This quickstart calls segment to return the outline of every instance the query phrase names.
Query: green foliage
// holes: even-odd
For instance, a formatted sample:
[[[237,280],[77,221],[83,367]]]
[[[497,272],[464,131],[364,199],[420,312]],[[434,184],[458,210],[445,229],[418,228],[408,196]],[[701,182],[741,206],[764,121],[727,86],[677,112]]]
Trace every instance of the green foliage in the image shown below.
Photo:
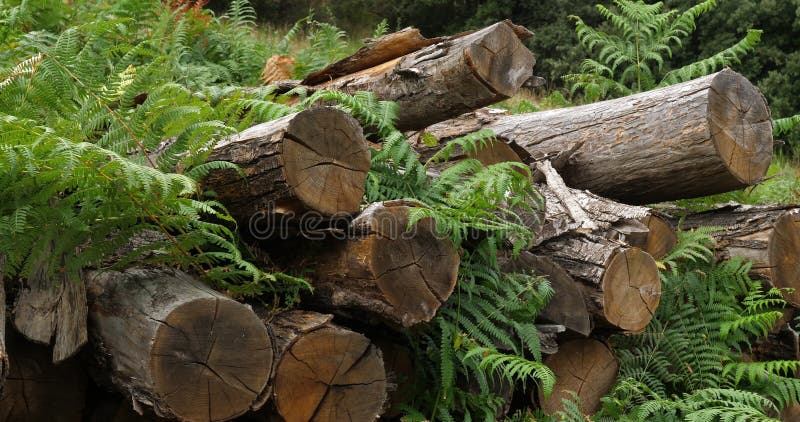
[[[673,53],[696,28],[696,19],[716,8],[717,0],[706,0],[680,13],[676,10],[663,11],[663,2],[648,4],[640,0],[613,0],[618,10],[609,9],[600,4],[596,7],[615,32],[609,33],[597,29],[584,22],[581,18],[575,17],[577,35],[582,45],[591,52],[596,52],[597,59],[585,59],[580,66],[581,73],[563,76],[565,80],[572,84],[572,92],[581,89],[589,102],[610,96],[622,96],[684,81],[708,74],[736,62],[753,50],[760,40],[761,30],[750,30],[744,38],[734,45],[711,56],[676,69],[666,71],[665,64],[672,57]]]
[[[741,359],[754,340],[767,334],[782,315],[781,309],[786,305],[778,289],[763,290],[760,282],[751,280],[748,275],[750,265],[736,259],[714,264],[709,248],[708,230],[679,233],[679,245],[666,259],[669,270],[663,273],[663,291],[659,308],[644,333],[611,338],[613,347],[620,361],[620,374],[611,394],[603,399],[603,408],[593,419],[597,421],[706,421],[749,420],[776,421],[768,415],[800,399],[800,381],[791,376],[800,362],[782,361],[746,363]]]

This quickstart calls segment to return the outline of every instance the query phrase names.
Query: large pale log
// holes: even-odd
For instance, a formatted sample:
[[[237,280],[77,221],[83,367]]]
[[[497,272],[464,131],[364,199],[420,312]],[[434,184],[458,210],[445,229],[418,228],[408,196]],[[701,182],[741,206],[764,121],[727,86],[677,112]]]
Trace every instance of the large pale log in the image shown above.
[[[336,89],[348,92],[369,91],[376,93],[380,99],[399,102],[397,127],[401,130],[417,129],[508,98],[514,95],[526,80],[530,79],[535,61],[533,54],[521,43],[520,36],[524,31],[509,22],[500,22],[486,28],[458,37],[452,37],[414,52],[357,72],[320,84],[316,88]]]
[[[79,359],[75,358],[66,359],[57,364],[52,363],[52,351],[49,347],[26,341],[23,337],[9,329],[8,336],[8,350],[10,357],[10,373],[0,396],[0,422],[31,421],[77,422],[84,420],[87,377]]]
[[[410,207],[404,201],[388,201],[369,205],[350,225],[350,235],[343,239],[329,239],[325,242],[313,242],[302,256],[295,257],[293,266],[306,267],[313,266],[315,272],[309,276],[315,290],[308,303],[324,311],[359,319],[364,314],[407,327],[425,321],[430,321],[452,292],[456,282],[459,260],[459,256],[452,242],[436,232],[434,220],[422,219],[407,231]]]
[[[273,392],[275,408],[285,422],[299,422],[374,421],[379,417],[387,397],[386,389],[387,385],[386,375],[380,350],[361,334],[343,328],[331,323],[332,316],[302,311],[288,311],[274,317],[269,324],[274,340],[277,364],[275,370]]]
[[[776,287],[795,289],[790,293],[784,293],[785,299],[795,306],[800,306],[800,208],[792,206],[754,206],[731,204],[704,212],[687,214],[680,229],[687,230],[703,226],[716,226],[722,229],[712,234],[717,241],[717,258],[721,260],[736,257],[743,258],[751,262],[753,275],[766,280]],[[671,211],[677,216],[677,211]]]
[[[89,327],[96,362],[118,390],[132,401],[134,408],[144,405],[151,406],[157,415],[185,421],[222,421],[231,419],[263,403],[261,397],[270,376],[273,356],[272,342],[263,323],[250,308],[219,294],[182,272],[157,269],[134,268],[121,272],[113,271],[91,272],[85,279],[90,302]]]
[[[548,256],[561,266],[575,279],[581,282],[587,309],[595,318],[596,323],[618,328],[630,332],[641,332],[651,320],[660,300],[661,288],[656,262],[650,255],[638,248],[633,247],[592,234],[572,233],[549,241],[536,248],[534,252]]]
[[[518,257],[504,256],[500,268],[505,272],[527,273],[547,278],[555,292],[552,298],[540,315],[543,319],[562,325],[571,330],[584,335],[590,334],[593,327],[591,318],[585,302],[582,287],[561,266],[548,257],[544,256],[539,256],[523,250]]]
[[[640,204],[701,196],[737,189],[757,183],[763,179],[771,159],[773,143],[770,115],[766,102],[756,87],[740,74],[728,69],[691,81],[617,99],[576,107],[515,115],[483,115],[481,128],[490,129],[514,150],[524,149],[530,156],[531,161],[549,157],[559,162],[556,166],[569,187],[584,189],[631,204]],[[436,136],[436,129],[425,129]]]
[[[370,163],[368,147],[361,128],[354,118],[338,109],[324,107],[307,110],[255,126],[219,142],[207,159],[233,162],[240,167],[245,177],[233,170],[213,171],[203,182],[204,186],[216,192],[218,198],[245,227],[252,217],[266,212],[301,213],[308,211],[316,212],[320,217],[347,216],[357,212],[364,192],[366,176]]]
[[[569,391],[575,392],[578,396],[582,412],[586,414],[593,414],[600,409],[600,399],[608,393],[616,380],[619,367],[617,359],[608,347],[600,341],[592,339],[576,339],[561,345],[557,353],[546,358],[544,362],[556,375],[556,382],[552,394],[546,398],[541,390],[537,393],[541,408],[549,415],[563,408],[562,399],[572,399]]]
[[[79,280],[75,280],[67,273],[63,273],[54,280],[48,267],[50,257],[42,256],[35,265],[36,270],[28,279],[23,281],[15,302],[13,323],[16,329],[31,341],[45,345],[54,344],[52,360],[57,363],[74,355],[87,341],[86,323],[87,319],[87,309],[85,287]]]

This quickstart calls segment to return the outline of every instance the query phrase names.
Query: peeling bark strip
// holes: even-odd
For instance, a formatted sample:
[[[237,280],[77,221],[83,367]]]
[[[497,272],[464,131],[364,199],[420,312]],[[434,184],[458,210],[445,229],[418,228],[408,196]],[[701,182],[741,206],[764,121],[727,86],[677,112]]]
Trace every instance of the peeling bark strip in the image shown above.
[[[332,316],[302,311],[288,311],[274,317],[269,323],[274,339],[277,360],[273,387],[276,410],[286,422],[304,422],[373,421],[379,417],[387,398],[386,388],[387,382],[381,351],[361,334],[340,327],[331,323]]]
[[[76,358],[66,360],[56,365],[52,361],[50,348],[29,342],[12,331],[8,333],[8,348],[11,359],[11,369],[0,397],[0,422],[27,421],[81,422],[85,414],[85,401],[87,382],[87,377],[81,362]]]
[[[397,127],[401,130],[419,129],[431,124],[455,117],[463,113],[507,99],[515,94],[526,80],[530,79],[535,61],[533,54],[521,43],[518,26],[505,21],[463,36],[450,38],[397,58],[314,87],[340,90],[345,92],[368,91],[375,92],[380,99],[399,102]]]
[[[591,318],[585,302],[582,289],[579,283],[575,281],[567,271],[547,256],[539,256],[529,252],[522,252],[515,260],[510,255],[504,256],[501,265],[501,271],[506,272],[524,273],[547,277],[554,291],[554,295],[539,315],[544,319],[562,325],[571,330],[584,335],[589,335],[593,327]]]
[[[631,332],[641,332],[650,321],[660,301],[661,285],[655,260],[648,254],[639,249],[595,235],[587,234],[570,234],[551,240],[536,248],[533,252],[549,256],[566,270],[572,277],[581,282],[587,309],[595,317],[597,322]]]
[[[133,268],[123,272],[109,271],[89,273],[86,281],[90,302],[90,335],[96,356],[118,390],[133,400],[134,406],[149,405],[160,416],[186,421],[225,421],[245,413],[257,402],[269,379],[273,358],[272,344],[264,325],[249,307],[229,299],[179,271]]]
[[[44,345],[54,344],[52,359],[56,364],[74,355],[87,341],[87,310],[85,286],[80,281],[71,279],[65,274],[58,280],[51,279],[43,258],[36,266],[37,270],[24,284],[15,302],[13,323],[16,329],[29,340]]]
[[[734,204],[704,212],[688,214],[683,222],[681,229],[687,230],[703,226],[720,226],[722,230],[713,234],[718,243],[717,248],[717,258],[721,260],[737,257],[746,259],[752,263],[751,274],[768,281],[775,287],[795,289],[793,293],[785,293],[784,298],[794,306],[800,306],[800,209],[793,206],[753,206]]]
[[[569,108],[507,116],[484,116],[483,129],[492,129],[498,137],[511,144],[513,149],[525,149],[533,160],[562,156],[563,165],[553,162],[569,187],[584,189],[627,203],[641,204],[694,197],[729,191],[757,183],[763,179],[771,159],[773,144],[771,121],[766,102],[756,87],[740,74],[727,69],[717,73],[691,81],[622,98]],[[575,153],[563,155],[572,149]]]
[[[577,392],[583,414],[595,414],[600,408],[600,398],[609,392],[617,377],[619,365],[614,355],[608,347],[599,341],[592,339],[577,339],[560,345],[558,352],[545,359],[544,363],[555,373],[556,383],[552,393],[546,400],[540,388],[538,395],[540,406],[547,414],[551,414],[559,410],[563,410],[562,399],[571,399],[568,391]]]
[[[363,132],[356,120],[344,112],[333,108],[324,107],[307,110],[252,127],[217,144],[208,159],[228,161],[238,165],[244,173],[245,178],[233,170],[214,171],[203,182],[206,187],[215,191],[231,213],[245,226],[253,215],[266,211],[301,213],[307,211],[316,211],[323,217],[349,215],[357,212],[364,192],[366,176],[370,163],[370,156]]]
[[[420,220],[407,232],[409,208],[404,201],[387,201],[372,204],[351,222],[351,230],[356,236],[343,240],[333,240],[324,245],[321,252],[309,251],[307,259],[315,264],[315,274],[310,276],[315,289],[311,302],[325,311],[346,315],[350,312],[362,313],[408,327],[421,322],[431,320],[439,308],[452,293],[456,282],[459,262],[459,256],[450,240],[436,233],[434,222],[430,219]]]

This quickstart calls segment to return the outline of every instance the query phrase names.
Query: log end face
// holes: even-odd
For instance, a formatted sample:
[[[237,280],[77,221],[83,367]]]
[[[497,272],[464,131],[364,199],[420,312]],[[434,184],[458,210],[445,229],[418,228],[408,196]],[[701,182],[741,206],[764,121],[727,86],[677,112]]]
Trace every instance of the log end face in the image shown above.
[[[539,402],[542,408],[546,413],[551,414],[563,408],[562,399],[571,399],[570,391],[577,393],[580,400],[581,410],[586,414],[593,414],[600,409],[600,399],[608,393],[616,380],[619,367],[617,359],[608,347],[601,342],[593,339],[578,339],[560,345],[557,353],[548,357],[545,361],[546,365],[554,371],[557,380],[552,394],[546,400],[540,390],[539,395]]]
[[[655,260],[648,254],[638,248],[628,248],[615,254],[608,265],[602,279],[603,293],[603,309],[606,320],[613,325],[621,329],[631,332],[641,332],[651,320],[660,300],[661,290],[661,285]]]
[[[645,218],[643,222],[647,225],[648,229],[646,243],[644,247],[644,251],[651,255],[655,259],[660,259],[667,255],[675,246],[678,240],[675,230],[671,223],[663,218],[654,215],[650,215]]]
[[[172,310],[160,324],[152,344],[151,363],[155,393],[169,409],[155,409],[163,413],[170,413],[181,420],[204,421],[222,421],[231,419],[248,411],[267,385],[273,362],[273,347],[264,325],[249,308],[234,301],[222,298],[202,298],[185,303]]]
[[[785,293],[784,298],[794,306],[800,306],[800,208],[783,213],[775,222],[768,244],[770,265],[772,273],[771,280],[774,287],[795,289],[790,293]]]
[[[363,335],[334,326],[328,325],[308,333],[295,342],[285,354],[276,370],[274,385],[274,396],[277,410],[286,422],[328,421],[372,421],[378,418],[386,400],[386,375],[380,351]]]
[[[532,77],[535,60],[532,52],[526,48],[512,28],[503,21],[483,30],[489,32],[466,50],[465,55],[475,75],[493,92],[505,97],[510,97],[516,94],[524,82]]]
[[[349,215],[357,212],[364,193],[366,177],[370,163],[370,155],[363,131],[356,120],[344,112],[330,107],[321,107],[300,112],[290,123],[286,131],[283,148],[284,171],[287,183],[293,188],[294,194],[305,209],[317,211],[327,217],[338,215]]]
[[[712,139],[720,157],[731,174],[744,186],[753,185],[763,180],[772,158],[773,142],[771,117],[766,101],[757,88],[743,76],[731,70],[727,69],[715,74],[708,95],[708,116]]]

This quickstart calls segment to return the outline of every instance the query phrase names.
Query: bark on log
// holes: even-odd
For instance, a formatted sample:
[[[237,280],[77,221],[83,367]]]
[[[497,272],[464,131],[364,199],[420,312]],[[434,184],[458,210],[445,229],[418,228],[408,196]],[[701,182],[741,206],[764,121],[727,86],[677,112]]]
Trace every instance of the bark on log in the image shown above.
[[[431,319],[454,290],[460,258],[451,241],[436,233],[432,219],[421,219],[407,232],[409,208],[404,201],[387,201],[371,204],[350,225],[351,236],[345,239],[331,239],[308,246],[319,250],[308,250],[300,262],[295,261],[293,265],[303,267],[313,263],[316,272],[310,278],[315,289],[309,303],[322,310],[357,319],[365,314],[407,327]]]
[[[58,363],[74,355],[87,341],[87,308],[85,287],[80,281],[74,280],[65,273],[56,280],[52,280],[46,267],[46,258],[41,259],[36,265],[37,270],[23,285],[15,301],[13,322],[16,329],[29,340],[44,345],[54,344],[52,361]]]
[[[219,199],[243,225],[247,225],[252,217],[265,212],[300,213],[311,210],[321,217],[344,216],[357,212],[364,192],[366,176],[370,163],[370,154],[361,128],[352,117],[337,109],[323,107],[307,110],[252,127],[217,144],[208,159],[228,161],[237,164],[244,173],[245,177],[233,170],[213,171],[203,182],[204,186],[215,191]]]
[[[274,376],[273,393],[275,408],[285,422],[372,421],[378,418],[386,401],[386,375],[380,350],[361,334],[340,327],[331,323],[332,316],[302,311],[288,311],[274,317],[269,324],[275,344],[277,363]]]
[[[49,347],[31,343],[9,329],[8,336],[8,349],[10,357],[10,372],[0,396],[0,422],[33,421],[77,422],[83,421],[87,379],[86,374],[79,360],[75,358],[67,359],[55,365],[52,361],[52,352]]]
[[[784,294],[785,299],[795,306],[800,306],[800,209],[792,206],[752,206],[733,204],[704,212],[687,214],[680,229],[687,230],[703,226],[717,226],[723,229],[713,234],[717,242],[717,258],[721,260],[735,257],[744,258],[752,263],[751,273],[755,276],[766,280],[776,287],[785,288],[794,288],[794,292]],[[674,210],[672,214],[679,215]]]
[[[508,116],[489,116],[491,121],[483,123],[481,128],[492,129],[498,137],[512,144],[514,150],[522,148],[530,154],[529,160],[558,157],[564,166],[556,165],[568,186],[583,189],[631,204],[642,204],[707,195],[736,189],[757,183],[763,179],[771,159],[773,143],[770,114],[763,96],[748,80],[736,72],[727,69],[699,79],[622,98],[576,107]]]
[[[619,363],[609,348],[601,342],[593,339],[576,339],[561,345],[557,353],[546,358],[544,362],[556,375],[556,383],[552,394],[546,400],[541,389],[538,393],[539,402],[542,409],[549,414],[563,409],[562,398],[571,399],[570,390],[578,394],[583,414],[593,414],[599,410],[601,397],[607,394],[616,380],[619,367]]]
[[[3,390],[3,387],[9,371],[9,357],[7,353],[6,340],[7,335],[6,330],[6,303],[5,280],[5,273],[6,257],[4,254],[0,254],[0,394]]]
[[[399,405],[407,402],[414,397],[414,392],[424,387],[418,384],[418,378],[415,370],[413,353],[411,349],[405,346],[383,337],[376,338],[371,336],[371,338],[381,351],[387,376],[388,384],[388,391],[387,410],[383,413],[382,418],[393,420],[398,417],[403,413]]]
[[[505,21],[466,35],[451,38],[381,64],[320,84],[316,88],[334,89],[348,92],[369,91],[376,93],[380,99],[399,102],[397,128],[401,130],[414,130],[442,121],[513,96],[532,75],[532,69],[535,62],[533,55],[521,42],[517,26]]]
[[[558,264],[548,257],[544,256],[539,256],[529,252],[521,252],[517,259],[508,256],[504,257],[501,266],[503,272],[517,272],[532,273],[539,276],[545,276],[550,282],[555,293],[550,301],[540,314],[543,319],[562,325],[571,330],[584,335],[590,335],[592,328],[592,321],[584,299],[583,290],[579,284]]]
[[[661,288],[656,262],[650,255],[638,248],[591,234],[574,233],[551,240],[536,248],[533,252],[549,256],[575,279],[580,281],[588,311],[595,317],[596,324],[608,325],[630,332],[641,332],[651,320],[660,300]]]
[[[88,273],[86,281],[90,302],[90,337],[95,349],[97,362],[120,392],[131,397],[134,407],[144,404],[153,408],[157,415],[187,421],[224,421],[240,415],[261,403],[260,396],[265,388],[271,372],[273,353],[271,341],[262,321],[249,308],[214,291],[183,273],[177,271],[135,268],[123,272],[109,271]]]

